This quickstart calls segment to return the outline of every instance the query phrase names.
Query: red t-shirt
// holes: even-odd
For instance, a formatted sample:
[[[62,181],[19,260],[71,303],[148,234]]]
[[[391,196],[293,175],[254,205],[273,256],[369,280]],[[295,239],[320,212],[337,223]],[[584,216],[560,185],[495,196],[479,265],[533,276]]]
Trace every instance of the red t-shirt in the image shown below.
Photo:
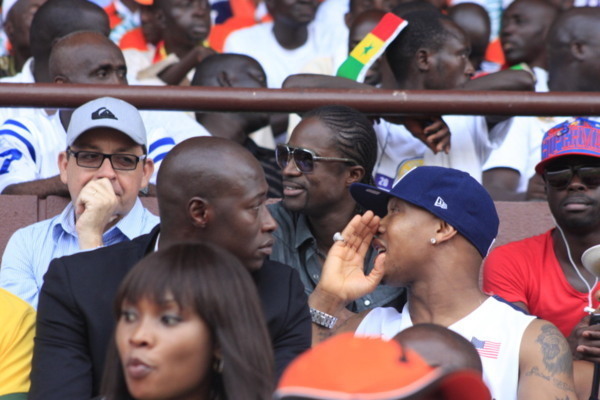
[[[496,294],[511,302],[522,302],[526,304],[531,314],[551,322],[567,337],[578,322],[587,314],[583,310],[588,304],[588,294],[577,291],[568,282],[559,264],[555,254],[550,230],[543,234],[507,244],[494,249],[485,260],[483,271],[483,291],[489,294]],[[592,296],[593,307],[598,308],[598,302]],[[592,293],[599,289],[597,284]]]

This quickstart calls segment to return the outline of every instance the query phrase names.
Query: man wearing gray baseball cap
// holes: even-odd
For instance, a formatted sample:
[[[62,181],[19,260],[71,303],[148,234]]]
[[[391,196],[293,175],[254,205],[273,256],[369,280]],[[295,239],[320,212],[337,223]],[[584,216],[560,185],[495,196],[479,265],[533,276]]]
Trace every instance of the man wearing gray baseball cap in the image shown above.
[[[61,181],[67,185],[71,201],[61,214],[52,218],[23,228],[14,233],[9,241],[2,259],[0,286],[10,291],[36,307],[44,275],[52,259],[81,251],[132,239],[151,230],[159,222],[158,218],[145,209],[138,198],[138,192],[147,186],[154,169],[152,160],[147,158],[147,146],[146,131],[138,110],[131,105],[119,99],[104,97],[86,103],[73,112],[67,131],[67,149],[59,155],[58,162]]]

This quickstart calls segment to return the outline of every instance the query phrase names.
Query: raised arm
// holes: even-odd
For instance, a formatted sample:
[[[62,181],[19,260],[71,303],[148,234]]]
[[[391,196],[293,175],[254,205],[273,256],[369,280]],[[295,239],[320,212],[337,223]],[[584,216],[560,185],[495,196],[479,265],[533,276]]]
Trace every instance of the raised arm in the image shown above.
[[[394,124],[403,124],[415,138],[422,141],[427,146],[435,153],[442,152],[448,153],[450,149],[450,132],[447,126],[440,116],[388,116],[384,119]],[[370,85],[358,82],[345,78],[333,76],[314,74],[296,74],[288,77],[283,83],[283,88],[316,88],[345,89],[362,90],[370,92],[380,90]]]
[[[117,196],[108,178],[105,177],[97,180],[91,180],[83,187],[74,203],[76,218],[76,229],[78,234],[79,246],[82,250],[95,248],[103,245],[103,234],[109,224],[113,223],[117,219],[123,217],[116,214],[118,203]]]
[[[209,56],[209,55],[216,54],[215,51],[202,45],[198,45],[191,50],[177,62],[165,68],[165,69],[158,73],[158,77],[168,85],[179,85],[189,72],[191,70],[199,63]]]
[[[314,309],[338,318],[337,322],[333,328],[329,329],[313,323],[313,345],[339,332],[354,330],[363,315],[356,315],[345,308],[347,304],[373,291],[380,282],[383,276],[383,266],[376,262],[374,267],[367,276],[364,272],[364,259],[379,225],[380,218],[374,215],[370,210],[363,215],[356,215],[348,224],[342,232],[344,241],[336,241],[328,253],[318,285],[309,297],[309,306]]]

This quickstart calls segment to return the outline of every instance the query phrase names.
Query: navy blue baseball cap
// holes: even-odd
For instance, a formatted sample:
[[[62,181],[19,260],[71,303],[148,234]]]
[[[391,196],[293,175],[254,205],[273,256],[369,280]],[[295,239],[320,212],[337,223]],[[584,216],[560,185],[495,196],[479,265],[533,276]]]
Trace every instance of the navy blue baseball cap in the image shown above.
[[[421,166],[411,170],[402,177],[389,191],[361,183],[351,184],[350,193],[357,202],[367,210],[372,210],[377,216],[384,217],[387,213],[387,204],[390,198],[395,197],[408,202],[426,210],[453,226],[457,231],[476,247],[483,258],[487,255],[498,233],[499,220],[493,200],[481,184],[465,172],[449,168],[429,166]]]

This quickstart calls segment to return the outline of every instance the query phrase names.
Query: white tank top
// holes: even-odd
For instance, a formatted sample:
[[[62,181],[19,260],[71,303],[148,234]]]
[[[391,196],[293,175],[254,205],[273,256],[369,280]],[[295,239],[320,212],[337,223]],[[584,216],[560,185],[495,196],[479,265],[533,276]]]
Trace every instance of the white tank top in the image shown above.
[[[521,339],[526,328],[536,317],[525,314],[498,297],[490,297],[470,314],[448,327],[463,336],[473,344],[479,353],[483,367],[483,379],[495,400],[516,400],[517,396],[519,365],[519,356]],[[374,309],[365,316],[355,333],[356,336],[367,336],[382,337],[386,340],[390,340],[399,332],[413,325],[408,310],[407,303],[400,314],[396,309],[379,307]]]

